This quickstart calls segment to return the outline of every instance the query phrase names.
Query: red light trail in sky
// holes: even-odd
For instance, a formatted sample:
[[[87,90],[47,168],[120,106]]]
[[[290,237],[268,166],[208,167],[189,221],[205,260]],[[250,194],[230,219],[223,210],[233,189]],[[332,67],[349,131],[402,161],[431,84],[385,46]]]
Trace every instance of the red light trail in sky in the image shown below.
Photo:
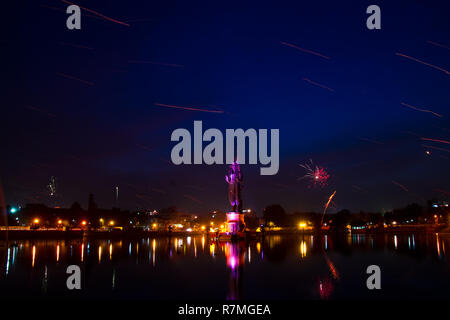
[[[93,50],[93,48],[87,46],[74,44],[70,43],[62,42],[58,43],[63,46],[68,46],[76,48],[84,49]]]
[[[335,92],[335,90],[319,83],[313,81],[307,78],[305,78],[301,79],[313,85],[317,86],[321,88],[326,89],[332,92]]]
[[[406,192],[409,192],[409,190],[403,185],[396,181],[392,180],[392,183],[398,186]]]
[[[302,48],[290,43],[285,42],[281,41],[280,42],[280,43],[286,46],[288,46],[294,48],[303,52],[318,56],[325,59],[329,60],[331,58],[329,57],[314,51]]]
[[[438,117],[442,118],[444,116],[441,114],[437,113],[430,110],[425,109],[421,109],[406,103],[402,102],[400,104],[408,108],[419,111],[423,112],[427,112],[432,114]]]
[[[93,10],[83,7],[78,5],[80,8],[89,12],[97,15],[102,18],[106,20],[120,24],[126,26],[130,27],[130,25],[124,22],[111,18]],[[63,2],[67,4],[73,5],[77,5],[75,4],[65,0],[60,0]]]
[[[330,204],[336,193],[336,189],[330,196],[326,204],[325,205],[321,220],[321,225],[323,225],[323,219],[326,212]]]
[[[78,81],[88,85],[92,86],[95,84],[92,82],[88,81],[71,76],[66,74],[60,73],[57,72],[56,74],[60,76],[65,77],[65,78]]]
[[[152,61],[133,60],[132,60],[129,60],[128,63],[139,64],[149,64],[165,66],[174,67],[183,67],[183,65],[167,63]]]
[[[428,141],[438,142],[441,143],[450,144],[450,141],[443,140],[437,139],[427,138],[421,137],[421,140]]]
[[[450,74],[450,72],[442,68],[426,62],[420,60],[413,57],[411,57],[401,53],[396,53],[396,55],[409,59],[422,64],[438,70],[443,72],[447,74],[447,75]]]
[[[428,39],[427,43],[429,43],[435,46],[436,46],[450,50],[450,47],[447,46],[436,42],[430,41]]]
[[[416,110],[421,112],[430,113],[438,117],[443,117],[443,115],[437,113],[430,110],[424,109],[419,108],[405,103],[401,102],[401,106],[402,105],[411,109]]]
[[[224,113],[224,111],[220,110],[211,110],[203,109],[195,107],[188,107],[178,106],[172,105],[162,104],[155,102],[154,105],[168,108],[183,109],[183,110],[196,111],[214,113]]]
[[[182,195],[186,198],[191,200],[199,204],[203,204],[203,202],[202,202],[196,198],[190,195],[186,194]]]

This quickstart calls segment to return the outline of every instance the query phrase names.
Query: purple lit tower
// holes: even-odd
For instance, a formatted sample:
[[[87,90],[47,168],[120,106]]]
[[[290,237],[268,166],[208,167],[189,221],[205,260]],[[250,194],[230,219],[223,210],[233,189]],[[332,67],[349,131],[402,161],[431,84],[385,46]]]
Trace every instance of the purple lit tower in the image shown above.
[[[239,232],[243,232],[245,230],[244,215],[242,212],[242,200],[241,193],[243,180],[243,176],[239,165],[237,161],[234,161],[230,166],[228,174],[226,177],[226,180],[229,186],[228,196],[230,204],[232,207],[232,212],[227,212],[227,233],[236,236]]]

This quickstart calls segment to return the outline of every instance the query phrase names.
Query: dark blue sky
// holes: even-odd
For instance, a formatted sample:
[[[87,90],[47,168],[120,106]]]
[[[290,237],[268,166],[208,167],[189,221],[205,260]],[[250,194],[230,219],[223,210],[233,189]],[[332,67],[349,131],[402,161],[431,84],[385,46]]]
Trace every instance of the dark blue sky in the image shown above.
[[[82,30],[67,30],[65,4],[61,1],[22,1],[8,8],[1,45],[5,91],[2,95],[0,132],[3,138],[0,176],[8,203],[50,202],[46,186],[53,175],[58,181],[58,205],[67,206],[77,200],[86,207],[88,193],[93,192],[100,207],[114,206],[114,186],[120,186],[120,206],[128,209],[157,208],[174,205],[189,213],[228,209],[225,180],[226,165],[176,166],[170,163],[171,133],[176,128],[192,129],[194,120],[202,120],[204,128],[280,128],[280,170],[276,176],[259,176],[259,166],[244,165],[244,205],[260,212],[267,204],[280,203],[289,211],[321,210],[328,196],[337,189],[333,211],[341,209],[381,211],[434,197],[449,198],[443,191],[450,191],[449,144],[421,141],[420,137],[450,140],[449,74],[395,54],[401,53],[450,70],[450,50],[435,43],[450,47],[450,5],[444,1],[357,1],[341,1],[243,2],[132,1],[73,1],[79,5],[126,23],[130,27],[108,21],[82,9]],[[305,173],[299,165],[310,160],[326,168],[332,174],[327,187],[309,189],[307,181],[296,179]],[[365,9],[373,3],[381,6],[382,30],[367,30]],[[158,107],[155,102],[171,105],[221,109],[223,114],[207,113]],[[280,44],[284,41],[331,57],[326,59]],[[400,102],[439,113],[441,117],[402,106]],[[306,82],[303,77],[335,90],[331,91]],[[392,181],[406,186],[406,192]]]

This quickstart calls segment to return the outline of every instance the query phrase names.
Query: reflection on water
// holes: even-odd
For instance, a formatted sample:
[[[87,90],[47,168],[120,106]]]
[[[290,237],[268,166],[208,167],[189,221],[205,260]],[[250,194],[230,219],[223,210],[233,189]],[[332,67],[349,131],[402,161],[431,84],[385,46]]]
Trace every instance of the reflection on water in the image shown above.
[[[422,297],[450,298],[450,264],[444,248],[449,247],[450,236],[434,234],[384,234],[380,235],[305,235],[289,236],[275,235],[247,242],[215,242],[204,236],[153,238],[129,240],[31,240],[3,242],[0,247],[0,296],[18,297],[25,292],[30,296],[53,297],[69,296],[75,294],[65,289],[66,271],[67,265],[76,264],[82,268],[83,280],[83,293],[85,297],[138,297],[156,299],[226,298],[231,299],[320,299],[370,297],[370,293],[365,287],[365,268],[374,263],[381,267],[383,288],[377,297],[387,298]]]
[[[245,261],[245,242],[235,243],[228,243],[228,242],[224,244],[226,259],[227,257],[227,265],[230,270],[230,274],[229,291],[227,299],[232,300],[237,300],[241,298],[242,292],[242,284],[243,272]]]

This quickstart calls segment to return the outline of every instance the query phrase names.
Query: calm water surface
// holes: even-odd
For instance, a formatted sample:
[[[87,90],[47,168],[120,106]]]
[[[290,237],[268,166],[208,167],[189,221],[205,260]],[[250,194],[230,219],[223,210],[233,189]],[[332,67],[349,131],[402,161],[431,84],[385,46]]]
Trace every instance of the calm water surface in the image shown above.
[[[137,240],[25,240],[0,243],[0,297],[19,298],[29,297],[38,298],[92,298],[197,299],[356,299],[364,298],[399,299],[450,299],[450,251],[450,237],[436,234],[390,234],[384,235],[268,236],[264,239],[234,244],[223,242],[213,242],[203,236],[160,238],[145,238]],[[78,264],[82,270],[82,290],[77,292],[66,289],[66,267],[72,264]],[[368,276],[365,272],[367,267],[373,264],[379,265],[382,273],[382,289],[375,292],[367,290],[365,283]]]

